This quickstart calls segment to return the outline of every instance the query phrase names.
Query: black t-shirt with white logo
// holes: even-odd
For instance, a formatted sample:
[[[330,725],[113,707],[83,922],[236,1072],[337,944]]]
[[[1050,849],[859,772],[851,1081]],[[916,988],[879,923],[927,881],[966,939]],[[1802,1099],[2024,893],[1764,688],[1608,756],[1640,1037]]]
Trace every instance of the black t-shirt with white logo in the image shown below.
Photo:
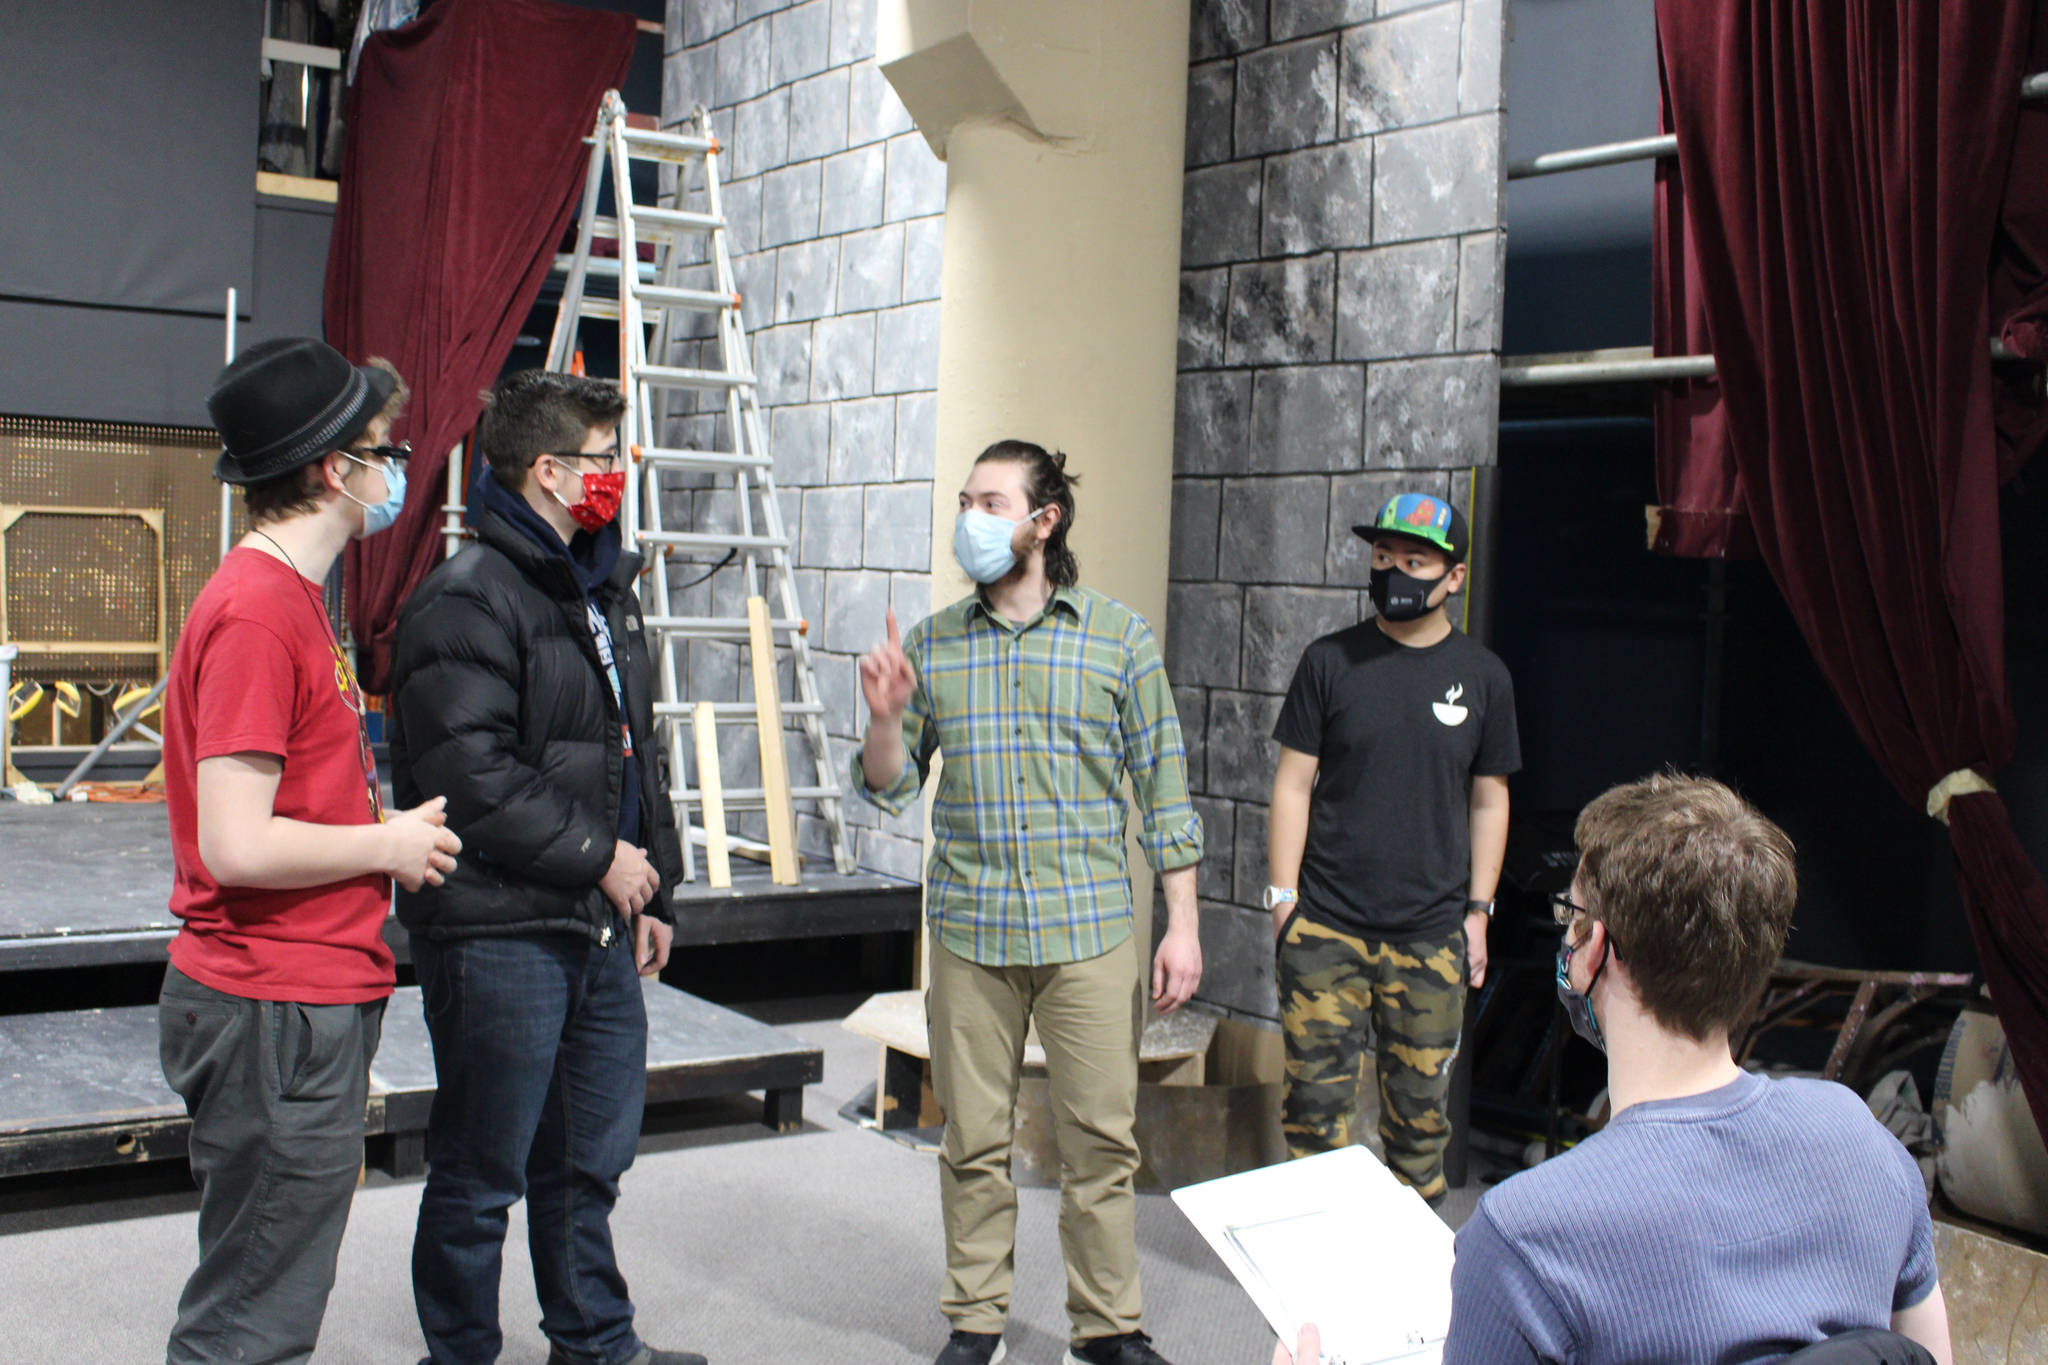
[[[1521,766],[1510,676],[1496,655],[1456,630],[1435,645],[1418,648],[1399,645],[1370,620],[1314,641],[1304,652],[1272,735],[1280,744],[1319,759],[1299,888],[1304,914],[1338,929],[1378,940],[1407,942],[1446,938],[1462,924],[1470,870],[1469,805],[1472,777],[1510,775]]]

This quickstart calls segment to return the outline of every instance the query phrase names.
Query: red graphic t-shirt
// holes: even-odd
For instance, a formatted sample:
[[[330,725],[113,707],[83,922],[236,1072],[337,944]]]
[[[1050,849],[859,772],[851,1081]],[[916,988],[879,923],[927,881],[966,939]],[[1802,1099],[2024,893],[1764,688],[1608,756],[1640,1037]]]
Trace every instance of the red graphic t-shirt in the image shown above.
[[[176,873],[170,908],[184,923],[170,947],[170,959],[183,973],[216,990],[247,998],[318,1004],[361,1003],[391,994],[395,961],[381,934],[391,901],[391,883],[381,874],[292,891],[219,886],[208,873],[199,853],[196,769],[204,759],[249,751],[278,756],[284,764],[272,811],[278,816],[323,825],[363,825],[380,819],[373,761],[362,733],[360,695],[340,658],[324,617],[319,587],[267,553],[240,547],[230,553],[195,601],[173,657],[165,700],[164,767]]]

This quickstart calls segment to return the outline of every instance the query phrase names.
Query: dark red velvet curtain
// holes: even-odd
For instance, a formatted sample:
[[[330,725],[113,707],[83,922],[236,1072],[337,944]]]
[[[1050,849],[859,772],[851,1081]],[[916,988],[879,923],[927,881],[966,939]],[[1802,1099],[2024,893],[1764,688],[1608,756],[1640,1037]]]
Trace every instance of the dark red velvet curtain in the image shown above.
[[[326,279],[324,321],[328,341],[358,362],[374,354],[393,360],[414,393],[396,435],[413,443],[407,506],[394,528],[351,546],[345,558],[351,617],[367,691],[386,691],[391,637],[399,607],[440,556],[447,453],[471,428],[534,301],[580,196],[592,126],[604,91],[622,83],[638,36],[632,15],[580,9],[541,0],[438,0],[419,21],[372,37],[364,47],[348,106],[347,143]]]
[[[1663,451],[1659,466],[1685,476],[1665,496],[1701,490],[1704,504],[1738,505],[1823,672],[1887,777],[1915,807],[1952,771],[1993,775],[2014,753],[2014,724],[2005,672],[1994,379],[1986,348],[1994,330],[1987,289],[2015,139],[2034,5],[1947,0],[1657,0],[1664,89],[1678,140],[1684,238],[1658,241],[1660,282],[1673,278],[1672,247],[1691,248],[1677,309],[1660,313],[1660,345],[1708,348],[1718,357],[1721,442]],[[1959,794],[1946,811],[1959,881],[1972,933],[2036,1117],[2048,1131],[2048,892],[2017,839],[1998,794]],[[1674,420],[1659,435],[1701,436]]]

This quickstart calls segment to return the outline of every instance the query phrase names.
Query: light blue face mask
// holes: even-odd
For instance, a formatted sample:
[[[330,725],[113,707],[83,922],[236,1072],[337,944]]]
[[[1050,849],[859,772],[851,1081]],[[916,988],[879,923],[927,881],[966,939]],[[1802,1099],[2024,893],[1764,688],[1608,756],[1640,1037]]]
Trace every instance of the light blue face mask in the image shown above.
[[[1034,519],[1046,509],[1040,508],[1021,519],[1011,520],[969,507],[958,514],[954,539],[954,554],[961,567],[975,582],[986,585],[998,581],[1014,568],[1017,561],[1011,546],[1012,539],[1018,527]]]
[[[362,535],[366,537],[387,529],[394,524],[404,506],[406,493],[406,479],[403,465],[395,460],[387,460],[381,464],[375,464],[344,452],[340,452],[353,462],[378,471],[384,476],[388,493],[381,503],[371,504],[353,496],[343,489],[343,494],[365,509],[365,523]]]

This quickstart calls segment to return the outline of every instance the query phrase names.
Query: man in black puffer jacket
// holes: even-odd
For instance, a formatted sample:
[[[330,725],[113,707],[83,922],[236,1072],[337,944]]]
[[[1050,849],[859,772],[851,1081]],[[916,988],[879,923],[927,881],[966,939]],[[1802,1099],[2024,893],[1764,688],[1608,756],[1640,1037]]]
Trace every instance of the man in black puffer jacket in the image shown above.
[[[469,493],[478,544],[435,569],[404,608],[395,640],[391,746],[395,788],[409,806],[442,795],[464,851],[443,885],[400,896],[439,1076],[427,1137],[429,1168],[412,1259],[416,1304],[433,1365],[483,1365],[498,1358],[500,1261],[510,1205],[526,1197],[534,1275],[553,1365],[703,1365],[701,1356],[651,1350],[639,1340],[608,1227],[619,1184],[636,1151],[645,1094],[646,1019],[640,981],[665,965],[674,926],[666,887],[681,875],[680,847],[652,710],[652,663],[633,591],[640,556],[623,552],[615,517],[623,484],[617,427],[625,405],[612,383],[532,370],[505,378],[491,394],[476,437],[486,461]]]

